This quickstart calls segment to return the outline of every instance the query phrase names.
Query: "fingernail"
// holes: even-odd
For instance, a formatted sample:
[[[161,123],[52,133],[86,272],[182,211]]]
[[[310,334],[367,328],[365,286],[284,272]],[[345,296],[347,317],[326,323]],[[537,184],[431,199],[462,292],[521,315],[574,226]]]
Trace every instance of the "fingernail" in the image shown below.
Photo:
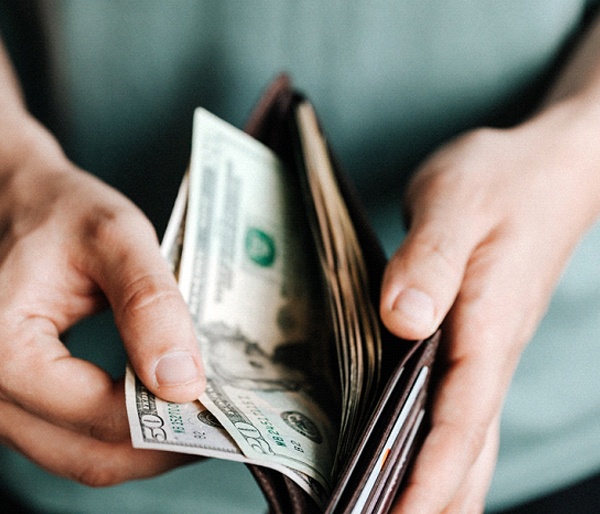
[[[199,379],[199,370],[196,362],[190,353],[186,352],[173,352],[162,356],[156,365],[155,372],[156,383],[161,386],[171,386],[182,385],[193,382]]]
[[[434,304],[432,298],[427,294],[419,290],[411,288],[407,288],[400,292],[393,305],[393,309],[397,311],[406,319],[418,327],[426,330],[431,329],[434,321]]]

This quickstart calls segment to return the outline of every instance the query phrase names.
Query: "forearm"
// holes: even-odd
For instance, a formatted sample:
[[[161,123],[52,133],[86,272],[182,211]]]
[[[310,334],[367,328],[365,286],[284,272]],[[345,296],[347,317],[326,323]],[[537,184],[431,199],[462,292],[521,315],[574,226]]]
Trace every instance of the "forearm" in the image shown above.
[[[582,101],[600,104],[600,11],[568,60],[546,98],[543,105],[548,106],[567,99],[578,98]]]
[[[569,218],[579,218],[579,230],[585,230],[600,214],[600,147],[597,136],[600,131],[600,12],[589,27],[586,33],[567,60],[556,80],[532,117],[512,130],[517,140],[541,150],[536,163],[531,163],[529,168],[544,168],[543,176],[548,185],[562,183],[563,203],[571,210]]]

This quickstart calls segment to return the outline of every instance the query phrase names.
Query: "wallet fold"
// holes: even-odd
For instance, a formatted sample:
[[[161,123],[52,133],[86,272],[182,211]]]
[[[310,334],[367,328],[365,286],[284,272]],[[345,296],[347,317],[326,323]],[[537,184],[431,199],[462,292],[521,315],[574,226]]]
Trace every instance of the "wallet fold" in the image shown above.
[[[382,379],[378,392],[378,401],[367,424],[363,428],[354,453],[334,480],[337,485],[323,509],[307,493],[285,476],[273,470],[254,465],[247,465],[264,493],[273,514],[302,514],[324,512],[331,514],[369,512],[387,512],[390,508],[427,427],[425,409],[429,384],[440,331],[425,341],[404,341],[395,337],[380,324],[383,349]],[[274,80],[256,105],[245,127],[245,131],[277,153],[289,172],[298,171],[298,138],[295,114],[296,106],[307,99],[293,88],[291,81],[286,75],[280,75]],[[375,307],[379,304],[380,286],[386,263],[385,255],[352,183],[342,170],[329,149],[329,154],[336,181],[351,218],[367,268],[370,300]]]

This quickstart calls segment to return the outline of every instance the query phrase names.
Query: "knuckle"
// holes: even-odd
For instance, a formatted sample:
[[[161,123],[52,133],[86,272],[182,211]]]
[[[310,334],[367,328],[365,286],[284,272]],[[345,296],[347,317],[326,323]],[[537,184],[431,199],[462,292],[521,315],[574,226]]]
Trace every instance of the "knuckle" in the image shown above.
[[[449,240],[452,236],[451,234],[430,233],[432,231],[423,231],[413,238],[412,245],[419,254],[427,257],[427,261],[430,267],[436,270],[436,276],[450,276],[455,277],[463,275],[466,263],[460,257],[457,253],[453,242]]]
[[[484,127],[467,133],[435,153],[425,162],[410,181],[406,190],[405,199],[409,214],[421,210],[423,206],[438,206],[441,197],[453,197],[460,200],[461,212],[470,216],[479,212],[486,212],[489,206],[487,204],[495,197],[490,195],[485,186],[489,183],[492,176],[497,178],[498,172],[497,167],[488,165],[488,161],[494,162],[508,158],[497,149],[504,148],[505,131],[494,128]],[[487,155],[487,160],[481,157]]]
[[[464,435],[464,443],[468,458],[471,462],[475,462],[481,453],[487,441],[489,429],[489,423],[487,422],[481,421],[469,424],[468,430],[465,430]]]
[[[165,307],[175,301],[179,301],[180,295],[178,291],[167,277],[162,274],[154,273],[139,276],[125,288],[125,293],[122,311],[132,313]]]
[[[8,344],[3,344],[3,357],[0,361],[0,393],[6,397],[13,397],[16,391],[22,391],[24,377],[30,376],[32,370],[38,371],[44,368],[46,361],[46,354],[41,349],[40,334],[52,329],[49,321],[42,318],[30,318],[11,331],[1,331],[0,340]]]
[[[122,481],[118,469],[108,463],[97,461],[99,460],[92,459],[81,466],[72,477],[73,479],[81,484],[94,488],[102,488],[118,484]]]
[[[101,415],[103,416],[99,419],[92,420],[91,423],[87,424],[85,430],[84,430],[90,438],[100,441],[112,443],[115,442],[120,442],[127,438],[128,432],[124,433],[121,424],[112,416]]]
[[[464,340],[469,342],[458,356],[467,359],[467,353],[478,358],[480,363],[485,363],[494,373],[488,377],[488,382],[492,383],[492,377],[496,376],[496,384],[498,388],[503,387],[507,377],[511,376],[519,360],[523,348],[527,340],[523,335],[522,325],[518,324],[513,329],[513,323],[507,315],[498,317],[499,309],[497,295],[483,291],[477,291],[467,298],[462,299],[468,312],[459,312],[453,322],[458,324],[460,316],[469,317],[468,327],[462,328]],[[493,355],[493,360],[489,357]]]
[[[99,206],[91,211],[93,212],[84,220],[82,231],[85,242],[93,248],[98,247],[118,248],[128,241],[132,234],[155,235],[151,222],[136,209],[120,206],[112,206]]]
[[[114,210],[103,207],[94,209],[93,214],[85,219],[83,229],[84,238],[89,241],[96,241],[100,242],[111,241],[114,239],[119,223],[119,214]]]
[[[471,464],[475,462],[484,449],[487,440],[490,427],[489,423],[483,420],[466,422],[463,418],[459,420],[438,420],[437,425],[438,434],[444,434],[446,443],[452,439],[456,450],[460,452],[460,458],[466,462]]]

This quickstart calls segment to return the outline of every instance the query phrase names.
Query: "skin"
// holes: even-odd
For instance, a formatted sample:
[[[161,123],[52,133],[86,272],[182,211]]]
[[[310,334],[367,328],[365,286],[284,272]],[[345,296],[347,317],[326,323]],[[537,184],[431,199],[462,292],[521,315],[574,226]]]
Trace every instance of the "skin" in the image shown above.
[[[107,373],[88,362],[72,357],[58,337],[76,321],[108,306],[112,308],[130,360],[144,383],[156,394],[171,401],[192,401],[202,393],[205,384],[202,363],[187,306],[181,297],[174,278],[159,251],[158,241],[149,220],[127,199],[67,160],[55,139],[27,113],[5,52],[0,52],[0,238],[0,353],[0,440],[52,472],[97,487],[158,474],[191,459],[181,455],[133,450],[129,437],[122,382],[114,382]]]
[[[418,458],[407,489],[394,508],[394,513],[481,512],[497,454],[500,409],[520,354],[544,312],[553,289],[574,246],[600,213],[600,147],[594,139],[600,128],[600,57],[593,49],[600,48],[600,25],[596,22],[591,42],[583,45],[547,103],[529,121],[508,130],[481,129],[462,136],[436,153],[420,168],[407,194],[410,233],[387,267],[381,298],[381,318],[392,331],[404,338],[424,338],[443,322],[445,371],[436,395],[432,415],[433,427]],[[157,395],[171,401],[191,401],[200,395],[206,383],[188,310],[160,253],[157,238],[147,218],[127,199],[67,160],[55,139],[28,114],[6,53],[0,48],[0,354],[0,440],[52,472],[92,486],[105,486],[161,473],[189,461],[191,457],[171,453],[133,450],[130,445],[122,385],[93,365],[70,356],[59,335],[78,320],[110,305],[130,360],[141,380]]]
[[[595,141],[600,125],[600,18],[540,110],[526,122],[507,130],[479,129],[462,136],[432,155],[416,174],[406,198],[410,229],[406,239],[390,261],[384,278],[380,313],[385,324],[397,335],[408,338],[425,338],[441,323],[444,331],[442,354],[444,370],[432,407],[432,428],[418,457],[408,487],[393,509],[393,513],[481,513],[497,457],[501,407],[519,358],[544,313],[553,290],[575,245],[600,213],[600,148]]]

